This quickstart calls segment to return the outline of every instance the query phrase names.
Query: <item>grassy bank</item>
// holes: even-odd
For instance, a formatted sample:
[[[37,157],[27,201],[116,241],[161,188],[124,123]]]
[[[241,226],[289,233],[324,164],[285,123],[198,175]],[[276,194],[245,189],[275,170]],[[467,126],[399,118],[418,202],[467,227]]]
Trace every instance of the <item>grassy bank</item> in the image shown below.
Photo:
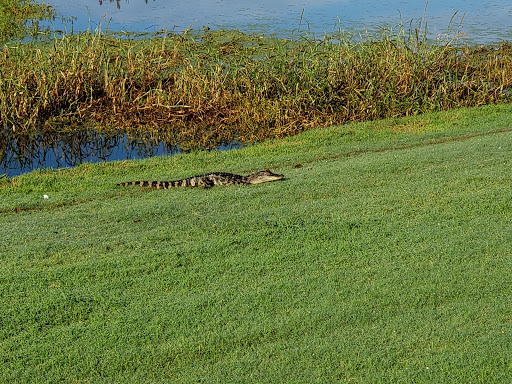
[[[67,170],[36,172],[0,182],[0,228],[3,245],[0,251],[0,382],[227,382],[231,383],[348,382],[453,382],[500,383],[512,380],[511,339],[512,325],[510,271],[512,264],[511,201],[512,107],[505,105],[312,130],[300,135],[228,152],[197,153],[140,161],[86,165]],[[152,191],[116,188],[116,182],[140,178],[176,178],[213,170],[241,172],[270,167],[286,175],[286,181],[259,185]]]
[[[96,33],[67,36],[47,43],[6,45],[0,53],[0,124],[4,138],[13,134],[31,136],[38,132],[74,132],[91,126],[102,132],[122,131],[135,135],[155,137],[184,149],[207,148],[235,140],[249,142],[292,135],[313,127],[412,115],[461,107],[485,105],[511,100],[512,48],[508,43],[493,47],[456,48],[453,41],[444,45],[432,44],[421,36],[422,32],[407,34],[403,31],[395,35],[355,42],[342,36],[327,36],[320,40],[300,35],[291,40],[245,34],[237,31],[186,31],[182,33],[162,33],[150,39],[143,40]]]

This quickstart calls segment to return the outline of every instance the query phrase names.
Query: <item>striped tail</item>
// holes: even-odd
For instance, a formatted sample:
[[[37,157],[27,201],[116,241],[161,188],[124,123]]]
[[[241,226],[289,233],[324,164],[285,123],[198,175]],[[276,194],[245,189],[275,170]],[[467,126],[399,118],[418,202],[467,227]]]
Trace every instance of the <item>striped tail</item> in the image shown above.
[[[166,189],[178,186],[179,185],[175,185],[175,182],[167,181],[148,181],[143,180],[139,181],[131,181],[117,184],[117,186],[122,186],[124,187],[133,186],[148,187],[158,189]]]

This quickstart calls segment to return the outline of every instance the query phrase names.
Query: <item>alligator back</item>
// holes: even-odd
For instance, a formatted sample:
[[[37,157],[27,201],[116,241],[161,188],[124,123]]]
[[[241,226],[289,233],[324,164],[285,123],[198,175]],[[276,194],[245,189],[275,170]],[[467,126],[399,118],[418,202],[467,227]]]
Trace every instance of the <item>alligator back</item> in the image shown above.
[[[131,181],[118,184],[118,186],[134,186],[147,187],[159,189],[166,189],[180,187],[199,187],[210,188],[216,185],[252,184],[266,182],[283,179],[285,175],[274,174],[268,170],[264,170],[248,176],[244,176],[230,173],[220,172],[214,172],[173,181]]]

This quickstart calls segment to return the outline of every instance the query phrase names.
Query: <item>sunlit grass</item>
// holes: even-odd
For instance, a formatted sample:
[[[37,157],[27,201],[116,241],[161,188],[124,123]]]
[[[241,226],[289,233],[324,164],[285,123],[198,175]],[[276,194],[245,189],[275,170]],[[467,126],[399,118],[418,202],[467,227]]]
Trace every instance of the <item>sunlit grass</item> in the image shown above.
[[[0,382],[184,383],[197,382],[249,383],[350,382],[374,383],[447,382],[502,383],[511,381],[511,299],[512,240],[510,171],[512,164],[511,105],[504,105],[312,130],[300,135],[223,153],[197,152],[185,155],[139,161],[98,164],[57,171],[39,171],[11,179],[0,179],[0,234],[3,242],[0,253]],[[286,175],[285,181],[258,185],[149,191],[115,187],[122,179],[182,177],[209,170],[242,171],[269,166]]]

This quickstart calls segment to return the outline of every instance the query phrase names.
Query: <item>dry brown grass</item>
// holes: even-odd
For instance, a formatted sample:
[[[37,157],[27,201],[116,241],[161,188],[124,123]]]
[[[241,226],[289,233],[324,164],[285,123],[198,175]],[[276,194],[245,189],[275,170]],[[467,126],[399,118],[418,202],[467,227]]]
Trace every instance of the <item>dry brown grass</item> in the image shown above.
[[[430,45],[425,41],[410,41],[401,36],[385,37],[380,40],[355,43],[330,39],[316,40],[301,38],[295,41],[246,35],[237,31],[209,32],[202,34],[166,35],[142,41],[118,38],[98,33],[68,36],[44,45],[20,45],[5,47],[0,53],[0,123],[6,136],[13,131],[27,135],[43,132],[68,133],[88,127],[104,132],[122,132],[178,143],[182,149],[206,148],[234,140],[248,142],[295,134],[311,127],[418,114],[431,111],[509,101],[511,97],[512,75],[512,46],[505,43],[496,47],[464,48]]]

